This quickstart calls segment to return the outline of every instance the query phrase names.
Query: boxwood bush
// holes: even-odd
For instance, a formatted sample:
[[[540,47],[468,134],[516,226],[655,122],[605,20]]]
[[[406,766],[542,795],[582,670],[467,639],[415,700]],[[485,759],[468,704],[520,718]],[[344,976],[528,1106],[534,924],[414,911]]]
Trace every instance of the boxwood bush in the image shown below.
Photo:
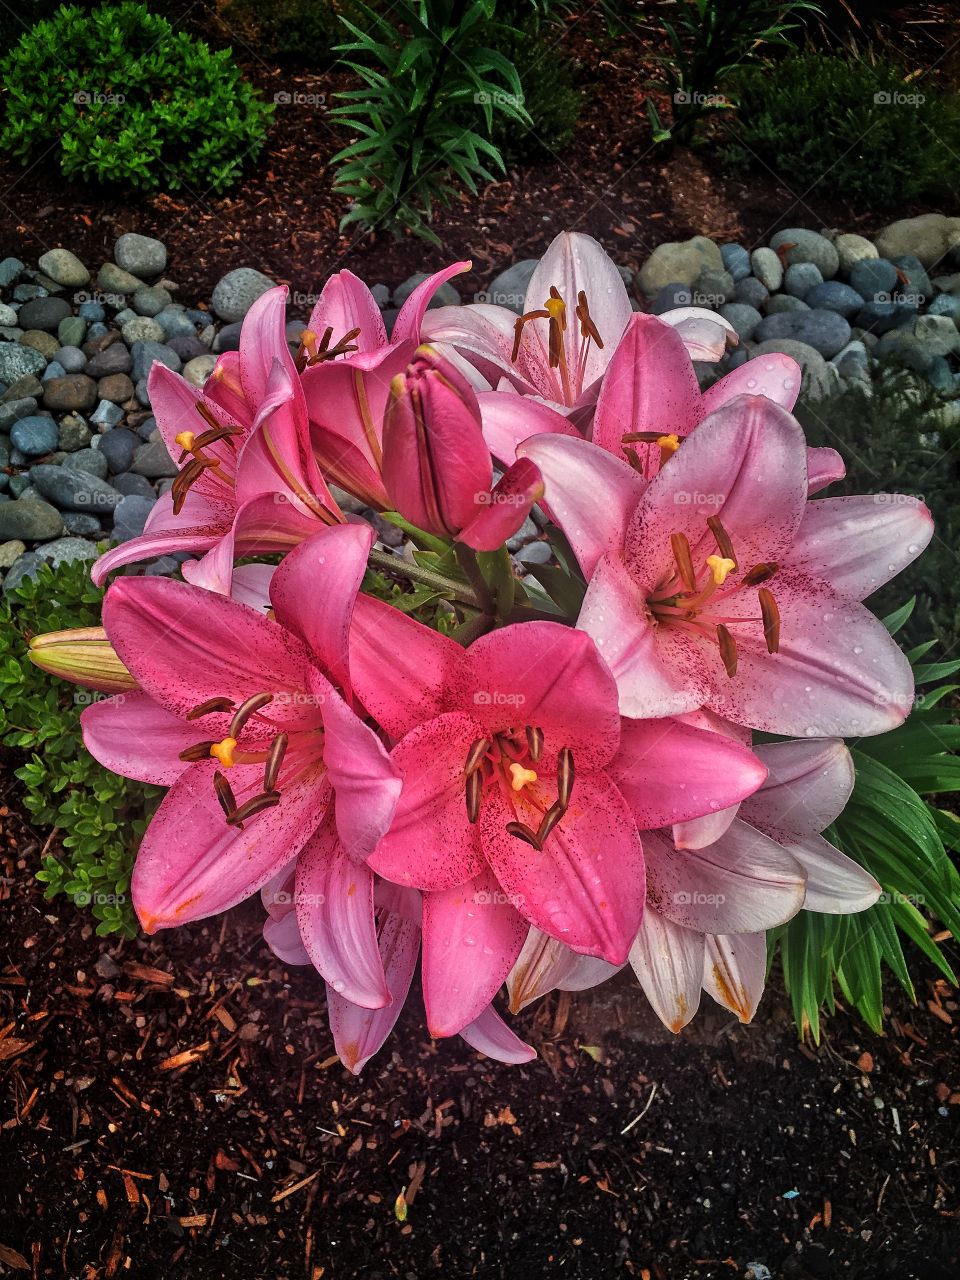
[[[0,62],[0,74],[5,89],[0,148],[27,162],[57,146],[63,175],[104,184],[130,185],[149,191],[187,189],[222,191],[237,178],[245,161],[257,154],[263,145],[272,110],[243,79],[229,49],[215,52],[141,4],[129,2],[86,10],[78,5],[66,6],[28,31]]]

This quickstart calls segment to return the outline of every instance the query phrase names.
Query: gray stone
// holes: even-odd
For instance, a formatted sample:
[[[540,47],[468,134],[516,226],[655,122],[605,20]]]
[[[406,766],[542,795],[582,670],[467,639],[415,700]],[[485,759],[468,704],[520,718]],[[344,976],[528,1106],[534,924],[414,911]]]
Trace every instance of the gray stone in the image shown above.
[[[960,218],[931,213],[908,219],[898,220],[884,228],[876,238],[876,246],[881,257],[892,259],[904,255],[915,255],[926,269],[935,266],[952,250],[960,246]]]
[[[856,263],[865,260],[876,259],[879,255],[876,247],[870,240],[853,233],[843,233],[833,237],[832,242],[838,254],[840,272],[848,275]]]
[[[50,292],[45,288],[35,284],[21,284],[16,286],[13,292],[13,299],[17,302],[25,302],[48,296]]]
[[[863,306],[864,299],[853,287],[836,280],[830,280],[817,285],[805,295],[804,300],[812,309],[822,309],[834,311],[848,319],[856,315]]]
[[[182,364],[179,356],[166,345],[157,341],[137,341],[132,345],[133,364],[131,375],[134,381],[138,382],[146,377],[153,364],[158,361],[163,364],[174,372],[180,372]]]
[[[269,289],[275,287],[274,281],[256,269],[248,267],[239,267],[229,272],[219,280],[213,291],[211,302],[214,311],[223,321],[234,322],[241,321],[255,301]]]
[[[217,353],[239,350],[240,332],[241,327],[240,322],[224,325],[217,333],[214,341],[213,350]]]
[[[774,251],[782,251],[784,261],[789,265],[797,263],[809,263],[816,266],[825,280],[836,275],[839,268],[839,255],[835,247],[823,235],[805,228],[794,227],[779,231],[771,238],[770,245]]]
[[[117,405],[124,404],[134,396],[134,384],[127,374],[117,373],[103,377],[97,381],[97,393],[100,400],[105,400]]]
[[[505,307],[519,315],[524,312],[526,295],[530,280],[540,260],[531,258],[519,261],[498,274],[490,284],[488,289],[474,298],[473,302],[484,302]],[[391,298],[390,291],[384,286],[380,286],[382,293],[376,298],[382,310],[390,305]]]
[[[763,308],[765,314],[770,315],[801,312],[805,312],[810,309],[805,301],[788,294],[775,294],[769,297]]]
[[[167,264],[167,250],[161,241],[136,233],[125,233],[118,238],[114,250],[114,259],[122,269],[138,277],[149,278],[160,275],[165,269]]]
[[[9,385],[27,374],[39,375],[48,363],[39,352],[30,347],[18,343],[0,342],[0,381]]]
[[[68,345],[59,348],[55,357],[56,361],[66,373],[79,373],[84,371],[86,364],[86,357],[78,346]]]
[[[84,318],[88,323],[104,321],[106,316],[105,308],[101,302],[94,300],[86,300],[81,302],[78,309],[80,317]]]
[[[108,293],[113,293],[126,296],[132,295],[144,285],[143,281],[115,264],[107,261],[99,270],[97,280],[99,287]]]
[[[167,339],[167,344],[181,359],[185,363],[197,357],[206,356],[210,354],[209,346],[198,337],[193,334],[175,334]]]
[[[38,407],[38,401],[31,396],[0,403],[0,431],[9,431],[13,424],[20,419],[28,417],[35,413]]]
[[[50,453],[58,447],[58,431],[56,422],[51,417],[31,416],[19,420],[13,424],[10,434],[11,444],[27,458],[37,458]]]
[[[552,559],[553,553],[549,542],[542,540],[533,541],[522,547],[516,554],[516,558],[521,564],[538,565],[547,564]]]
[[[90,279],[90,273],[80,260],[70,251],[64,248],[55,248],[42,255],[39,260],[39,269],[60,286],[77,288],[87,284]]]
[[[144,315],[138,315],[123,324],[122,330],[124,341],[132,348],[137,342],[151,342],[162,343],[165,337],[164,329],[156,320]]]
[[[15,562],[26,550],[25,544],[21,541],[17,539],[4,542],[0,547],[0,570],[8,570]]]
[[[70,306],[63,298],[45,297],[26,302],[21,308],[18,317],[18,324],[25,330],[35,329],[51,333],[55,333],[60,322],[71,314]]]
[[[718,246],[711,240],[702,236],[696,236],[684,242],[668,242],[657,247],[644,264],[638,274],[637,284],[644,297],[652,298],[667,284],[680,283],[692,286],[704,270],[723,270],[723,260]]]
[[[382,310],[391,305],[391,290],[384,284],[378,283],[371,286],[371,293],[378,306]],[[519,267],[530,263],[530,275],[538,260],[530,259],[514,265]],[[513,280],[510,285],[515,285],[517,280]],[[504,271],[500,276],[507,275]],[[508,271],[513,269],[508,267]]]
[[[129,350],[122,342],[118,341],[104,348],[91,357],[87,362],[84,372],[89,376],[96,379],[116,373],[129,373],[133,365],[133,358]]]
[[[790,264],[785,273],[783,287],[788,295],[804,299],[809,292],[818,285],[822,284],[824,278],[819,268],[813,262],[801,262]]]
[[[733,302],[720,306],[720,315],[734,327],[741,341],[748,341],[752,339],[762,319],[761,313],[753,307],[746,304]]]
[[[138,318],[137,314],[131,307],[126,307],[118,311],[114,317],[114,323],[122,329],[125,324],[130,321]]]
[[[729,272],[735,283],[749,276],[751,272],[750,254],[743,246],[737,243],[729,243],[720,246],[721,255],[725,269]]]
[[[424,273],[415,273],[394,289],[394,305],[399,309],[417,287],[428,279],[428,275]],[[461,301],[459,293],[449,281],[439,287],[433,295],[428,306],[437,307],[452,305],[458,305]]]
[[[26,269],[25,264],[15,257],[6,257],[0,264],[0,288],[5,288],[14,283]]]
[[[17,312],[7,304],[0,302],[0,327],[17,327]]]
[[[81,415],[71,414],[62,419],[59,426],[58,439],[58,449],[67,452],[72,452],[86,447],[90,443],[92,433]]]
[[[777,253],[767,247],[761,247],[751,252],[751,263],[754,276],[772,293],[777,291],[781,286],[783,279],[783,265]]]
[[[0,540],[19,539],[25,542],[43,542],[60,536],[64,527],[60,512],[47,502],[37,499],[21,499],[0,504]]]
[[[34,551],[25,553],[16,563],[8,574],[4,582],[4,591],[9,591],[25,578],[36,576],[42,564],[47,563],[57,568],[64,564],[80,561],[92,561],[98,557],[97,546],[85,539],[71,536],[57,539]]]
[[[86,538],[98,538],[102,532],[101,522],[94,516],[86,513],[74,512],[63,512],[63,522],[67,533]]]
[[[120,406],[107,399],[101,399],[91,417],[90,421],[101,429],[114,427],[123,420],[124,412]]]
[[[178,473],[178,467],[171,458],[162,438],[137,447],[131,470],[150,479],[155,479],[175,477]]]
[[[960,353],[960,335],[952,319],[947,316],[928,314],[915,317],[909,330],[930,354],[937,357],[944,357]]]
[[[658,291],[650,309],[654,315],[660,315],[677,308],[691,306],[693,302],[693,290],[692,286],[676,282],[672,282]]]
[[[849,380],[868,381],[870,376],[871,356],[863,342],[853,340],[830,362],[836,366],[842,377]]]
[[[167,339],[178,336],[185,336],[192,337],[196,336],[196,327],[194,323],[182,308],[177,303],[165,307],[153,317],[162,328]]]
[[[806,344],[825,357],[830,357],[838,353],[850,339],[850,326],[846,320],[835,312],[823,310],[810,310],[802,312],[773,314],[765,317],[756,331],[757,338],[762,342],[772,339],[788,339]]]
[[[125,496],[136,496],[149,498],[153,500],[157,497],[152,483],[145,477],[129,471],[114,477],[112,482],[114,487]]]
[[[733,295],[735,286],[732,276],[725,270],[706,269],[698,276],[693,287],[693,305],[716,309],[730,299]]]
[[[62,464],[63,468],[67,470],[87,473],[101,479],[106,479],[108,468],[107,458],[99,450],[87,447],[81,449],[65,458]]]
[[[111,472],[115,474],[127,472],[133,463],[135,452],[140,443],[136,434],[125,428],[117,427],[98,437],[98,448]]]
[[[801,393],[812,400],[819,400],[839,384],[839,375],[833,366],[829,366],[823,356],[813,348],[804,343],[785,338],[764,341],[753,347],[751,358],[756,358],[768,353],[779,352],[790,356],[800,365],[802,372],[802,386]]]
[[[768,289],[760,280],[753,276],[749,276],[736,283],[734,291],[734,301],[757,309],[761,308],[770,295]]]
[[[960,328],[960,294],[942,293],[933,300],[928,309],[928,315],[947,316]]]
[[[172,295],[164,288],[160,286],[140,288],[133,296],[132,303],[133,310],[140,316],[154,317],[172,302]]]
[[[145,408],[151,408],[151,401],[147,377],[144,377],[137,382],[135,389],[135,395],[138,402]]]
[[[877,334],[881,334],[909,322],[912,316],[917,313],[917,304],[895,299],[888,301],[868,301],[856,316],[856,325],[860,328]]]
[[[92,378],[84,374],[70,374],[47,381],[44,386],[43,398],[45,406],[53,411],[90,410],[96,402],[96,385]]]
[[[85,472],[73,471],[63,467],[40,464],[30,470],[30,480],[42,496],[62,509],[79,511],[99,515],[112,512],[122,497],[115,489],[98,476]]]
[[[48,361],[52,361],[59,347],[58,339],[51,334],[41,330],[29,330],[22,334],[20,341],[22,345],[30,347],[37,351]],[[49,376],[49,368],[43,375],[45,380]]]
[[[920,306],[932,295],[933,289],[930,279],[921,262],[913,255],[906,255],[893,259],[893,263],[897,269],[899,282],[897,294],[906,300]]]
[[[187,362],[183,368],[182,373],[186,381],[199,388],[203,385],[212,372],[218,358],[212,354],[204,354],[195,357]]]
[[[141,535],[146,521],[156,502],[156,496],[148,497],[129,495],[122,498],[114,513],[113,536],[117,542],[123,542]]]
[[[136,428],[136,434],[143,440],[147,442],[161,438],[158,429],[155,417],[150,415],[141,422]]]

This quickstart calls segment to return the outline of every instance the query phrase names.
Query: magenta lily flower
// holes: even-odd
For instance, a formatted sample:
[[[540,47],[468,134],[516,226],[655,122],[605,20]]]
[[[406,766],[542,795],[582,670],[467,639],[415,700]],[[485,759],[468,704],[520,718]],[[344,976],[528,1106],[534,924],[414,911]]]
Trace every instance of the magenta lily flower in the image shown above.
[[[375,1010],[352,1001],[335,982],[326,981],[328,1016],[336,1050],[346,1069],[357,1075],[383,1044],[391,1032],[408,996],[420,951],[422,910],[419,892],[378,879],[376,888],[375,933],[390,1000]],[[311,957],[301,935],[299,902],[295,885],[295,870],[292,865],[266,886],[261,893],[269,916],[264,925],[264,940],[286,965],[310,964]],[[489,1003],[472,1022],[460,1029],[459,1035],[475,1049],[499,1061],[513,1064],[528,1061],[536,1056],[535,1051],[516,1036]]]
[[[141,690],[91,706],[83,713],[84,739],[93,756],[117,773],[170,787],[142,842],[133,877],[133,903],[147,932],[221,912],[255,892],[301,850],[326,817],[338,837],[335,852],[360,862],[371,853],[392,820],[399,792],[397,772],[375,733],[351,710],[347,647],[350,615],[373,535],[367,527],[350,525],[325,531],[286,558],[269,585],[277,622],[223,596],[161,578],[121,579],[108,590],[102,615],[109,639]],[[314,584],[322,579],[326,587],[323,608],[318,608]]]
[[[542,469],[550,508],[568,536],[589,582],[578,625],[594,637],[617,682],[623,714],[635,717],[673,716],[703,707],[742,726],[787,735],[876,734],[899,724],[909,711],[914,686],[910,665],[883,627],[860,602],[920,554],[933,532],[928,510],[914,498],[887,495],[809,501],[806,445],[800,427],[784,408],[763,397],[745,396],[726,402],[701,422],[649,484],[594,444],[542,434],[520,447]]]
[[[239,352],[224,355],[201,391],[157,361],[149,375],[149,391],[159,430],[172,457],[180,459],[181,469],[169,493],[161,497],[151,513],[143,535],[111,549],[96,562],[91,575],[99,586],[113,569],[135,561],[172,552],[209,552],[223,563],[209,581],[202,572],[197,583],[229,591],[229,576],[223,569],[235,556],[286,550],[324,526],[342,522],[344,518],[321,475],[310,448],[303,392],[285,336],[285,286],[262,294],[243,321]]]
[[[868,872],[824,839],[821,833],[843,810],[854,784],[854,770],[850,754],[840,739],[820,739],[763,744],[755,751],[769,771],[763,786],[740,805],[739,813],[721,839],[699,851],[675,850],[665,832],[647,839],[650,897],[630,961],[649,1001],[665,1025],[676,1033],[696,1014],[702,988],[746,1023],[751,1020],[763,990],[766,966],[765,929],[784,922],[799,908],[833,915],[863,911],[877,901],[881,887]]]

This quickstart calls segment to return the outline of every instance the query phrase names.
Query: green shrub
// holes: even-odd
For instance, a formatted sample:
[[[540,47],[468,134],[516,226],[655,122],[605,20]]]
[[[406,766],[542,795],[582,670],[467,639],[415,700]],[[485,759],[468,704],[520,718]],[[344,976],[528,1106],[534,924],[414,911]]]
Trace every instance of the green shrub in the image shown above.
[[[784,175],[794,189],[807,191],[825,183],[849,201],[869,206],[898,206],[910,200],[951,195],[955,186],[956,155],[960,149],[960,93],[939,90],[931,80],[912,85],[900,70],[888,61],[800,52],[773,66],[743,68],[732,81],[739,105],[736,123],[731,127],[733,158],[744,164],[757,163]]]
[[[558,37],[553,24],[545,26],[541,17],[528,15],[519,19],[516,25],[502,25],[490,43],[515,66],[521,83],[523,105],[532,121],[531,127],[501,116],[495,118],[492,141],[505,156],[519,161],[537,161],[551,158],[571,140],[580,113],[582,97],[574,82],[575,64],[563,54],[559,46],[550,55],[549,72],[545,75],[542,48],[538,39],[539,32],[553,45]]]
[[[269,4],[261,0],[229,0],[220,13],[223,25],[256,50],[260,57],[298,65],[323,68],[337,59],[333,48],[343,39],[343,29],[340,24],[339,13],[351,13],[351,5],[343,0],[270,0]]]
[[[0,63],[6,98],[0,147],[26,162],[58,146],[61,171],[67,176],[104,183],[128,184],[147,190],[184,188],[221,191],[238,177],[244,161],[260,152],[272,110],[242,78],[229,50],[213,51],[140,4],[130,2],[113,6],[106,4],[88,13],[79,6],[64,7],[23,36]]]
[[[923,555],[900,576],[870,599],[870,608],[882,615],[893,610],[907,594],[917,596],[917,607],[905,633],[914,644],[932,635],[949,649],[960,632],[960,582],[956,570],[955,549],[960,542],[960,474],[957,463],[958,427],[945,428],[943,418],[957,407],[944,402],[921,377],[889,368],[879,370],[870,388],[851,383],[826,399],[812,403],[802,400],[795,411],[811,445],[835,447],[843,457],[847,470],[846,479],[827,490],[827,495],[884,491],[908,493],[924,500],[932,512],[936,527],[935,537]]]
[[[55,570],[43,565],[36,579],[25,579],[0,602],[0,689],[3,710],[0,743],[28,755],[25,763],[15,771],[27,790],[23,800],[34,824],[57,829],[64,853],[46,855],[36,877],[46,884],[46,898],[62,893],[73,896],[76,905],[92,909],[99,935],[117,931],[132,937],[138,928],[129,899],[129,880],[136,849],[162,791],[120,777],[100,767],[84,749],[80,729],[80,711],[97,695],[52,677],[35,667],[26,656],[28,639],[37,633],[99,624],[102,591],[90,583],[88,564],[76,563]]]

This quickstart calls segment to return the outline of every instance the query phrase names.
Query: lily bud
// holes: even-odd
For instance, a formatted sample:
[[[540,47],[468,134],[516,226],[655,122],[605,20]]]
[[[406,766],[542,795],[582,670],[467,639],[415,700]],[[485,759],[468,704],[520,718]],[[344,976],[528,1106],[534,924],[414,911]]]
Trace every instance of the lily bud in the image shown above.
[[[384,423],[383,442],[383,477],[390,500],[403,517],[416,526],[439,537],[453,537],[477,516],[479,495],[490,494],[492,467],[489,451],[483,439],[479,405],[473,388],[454,366],[431,347],[421,345],[407,368],[393,379]]]
[[[113,648],[103,627],[89,627],[65,630],[37,635],[30,640],[28,657],[33,664],[48,673],[84,687],[107,693],[120,693],[135,689],[138,685]]]

